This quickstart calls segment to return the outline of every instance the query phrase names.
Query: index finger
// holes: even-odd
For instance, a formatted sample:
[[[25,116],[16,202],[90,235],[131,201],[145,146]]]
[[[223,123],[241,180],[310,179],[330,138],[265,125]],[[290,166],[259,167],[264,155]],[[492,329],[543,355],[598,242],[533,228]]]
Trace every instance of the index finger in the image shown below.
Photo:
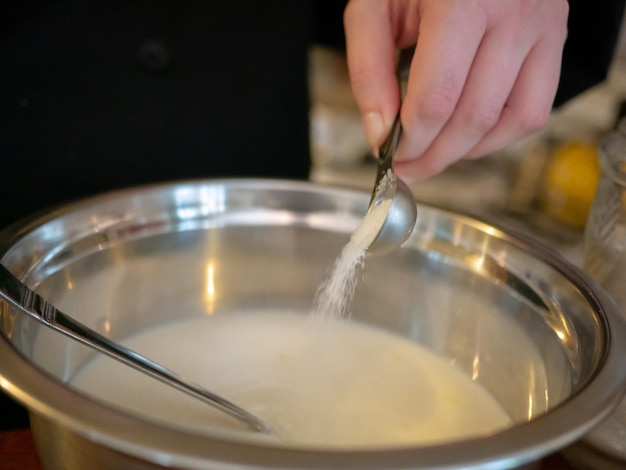
[[[369,144],[377,148],[386,137],[399,107],[399,89],[395,72],[395,48],[393,26],[388,3],[380,0],[351,0],[345,9],[344,20],[348,66],[353,93],[360,110]]]

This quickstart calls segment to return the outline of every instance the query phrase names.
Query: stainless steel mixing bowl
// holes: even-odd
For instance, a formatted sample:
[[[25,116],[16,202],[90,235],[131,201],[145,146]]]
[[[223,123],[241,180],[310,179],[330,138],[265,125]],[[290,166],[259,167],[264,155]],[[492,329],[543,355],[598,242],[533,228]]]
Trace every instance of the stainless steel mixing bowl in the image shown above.
[[[516,425],[493,435],[435,446],[344,450],[294,448],[248,441],[215,433],[198,434],[124,412],[78,392],[66,383],[94,352],[42,327],[5,304],[0,304],[0,384],[30,409],[34,437],[44,466],[49,469],[176,468],[221,469],[235,468],[346,469],[489,469],[522,467],[576,440],[607,415],[620,402],[626,370],[626,328],[614,303],[586,276],[544,248],[479,221],[421,205],[415,231],[403,247],[388,254],[370,257],[356,297],[352,321],[368,323],[401,334],[439,353],[489,391],[509,413]],[[317,287],[366,210],[368,194],[295,182],[263,180],[225,180],[165,184],[110,193],[62,208],[5,230],[0,236],[0,261],[23,281],[83,323],[116,340],[176,318],[249,309],[309,309]]]

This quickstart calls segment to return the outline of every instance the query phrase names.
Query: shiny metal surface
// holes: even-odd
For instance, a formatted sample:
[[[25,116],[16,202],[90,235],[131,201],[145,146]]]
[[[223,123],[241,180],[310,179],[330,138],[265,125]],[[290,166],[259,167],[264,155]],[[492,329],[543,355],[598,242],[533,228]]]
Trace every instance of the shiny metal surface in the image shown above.
[[[368,253],[379,254],[384,253],[398,247],[408,239],[415,225],[417,214],[417,205],[412,192],[408,185],[398,178],[393,171],[393,161],[402,133],[400,110],[398,111],[388,137],[379,150],[376,178],[368,211],[386,199],[391,199],[392,201],[385,220],[377,235],[368,248]],[[401,99],[405,92],[408,80],[410,67],[414,53],[414,48],[408,48],[400,51],[396,67]],[[392,177],[391,184],[381,184],[384,179]]]
[[[492,225],[424,205],[411,235],[401,248],[368,259],[351,319],[403,335],[441,355],[496,397],[516,424],[510,429],[488,436],[436,446],[337,450],[302,448],[248,440],[211,429],[201,435],[119,410],[74,390],[68,382],[94,352],[24,316],[7,302],[0,302],[0,386],[30,408],[35,439],[46,469],[174,468],[199,469],[256,468],[325,469],[506,469],[524,466],[580,438],[612,411],[624,393],[626,329],[615,303],[586,275],[535,243],[503,232]],[[166,184],[111,193],[64,208],[0,232],[0,262],[27,285],[84,324],[114,341],[151,327],[194,315],[227,315],[234,311],[268,309],[308,310],[321,280],[367,210],[369,197],[365,193],[285,181],[229,180]]]
[[[390,134],[380,150],[374,187],[368,210],[370,211],[384,200],[392,199],[391,205],[381,228],[368,249],[368,253],[381,254],[399,246],[407,240],[413,230],[417,216],[417,205],[409,187],[393,173],[392,164],[393,158],[402,133],[402,128],[399,113],[395,119]],[[392,181],[387,181],[390,177]]]
[[[0,298],[16,307],[18,311],[38,321],[42,324],[56,331],[116,360],[199,400],[231,416],[246,426],[256,431],[267,433],[271,433],[270,425],[228,400],[205,389],[199,385],[189,381],[184,377],[138,353],[112,341],[70,317],[58,309],[51,303],[27,287],[8,270],[0,264]]]

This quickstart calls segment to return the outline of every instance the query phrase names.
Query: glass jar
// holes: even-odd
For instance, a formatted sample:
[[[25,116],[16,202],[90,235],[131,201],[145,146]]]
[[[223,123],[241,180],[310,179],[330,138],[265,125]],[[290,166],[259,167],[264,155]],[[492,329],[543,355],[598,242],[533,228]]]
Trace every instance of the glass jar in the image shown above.
[[[583,269],[602,286],[617,303],[622,312],[626,312],[626,119],[623,119],[617,129],[600,140],[599,158],[602,171],[586,227],[585,233],[582,264]],[[578,455],[578,463],[583,463],[585,468],[589,468],[606,470],[626,467],[626,399],[615,412],[582,440],[583,455]]]

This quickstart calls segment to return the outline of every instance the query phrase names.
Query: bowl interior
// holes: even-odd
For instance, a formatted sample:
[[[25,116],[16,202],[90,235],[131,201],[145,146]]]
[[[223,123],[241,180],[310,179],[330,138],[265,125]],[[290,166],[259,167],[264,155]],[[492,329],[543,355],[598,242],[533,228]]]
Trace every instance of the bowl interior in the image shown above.
[[[308,313],[319,285],[367,208],[367,195],[307,185],[271,183],[219,182],[146,188],[104,196],[55,213],[25,229],[5,235],[2,263],[66,313],[116,341],[152,327],[187,317],[247,310],[287,309]],[[421,205],[415,231],[402,248],[385,255],[369,257],[356,294],[351,321],[366,323],[402,335],[436,352],[485,388],[518,424],[533,421],[579,393],[596,376],[607,350],[607,329],[598,305],[553,256],[479,221]],[[94,352],[8,309],[2,323],[3,335],[32,365],[66,384]]]

